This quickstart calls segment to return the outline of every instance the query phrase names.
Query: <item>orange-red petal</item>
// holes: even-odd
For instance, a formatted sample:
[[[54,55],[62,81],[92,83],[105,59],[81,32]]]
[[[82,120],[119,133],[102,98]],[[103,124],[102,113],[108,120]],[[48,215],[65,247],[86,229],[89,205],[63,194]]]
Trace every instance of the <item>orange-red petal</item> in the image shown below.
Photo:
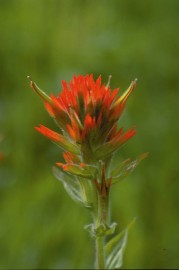
[[[48,138],[54,141],[61,141],[61,135],[59,133],[55,132],[52,130],[42,125],[38,126],[40,127],[35,127],[36,130]]]

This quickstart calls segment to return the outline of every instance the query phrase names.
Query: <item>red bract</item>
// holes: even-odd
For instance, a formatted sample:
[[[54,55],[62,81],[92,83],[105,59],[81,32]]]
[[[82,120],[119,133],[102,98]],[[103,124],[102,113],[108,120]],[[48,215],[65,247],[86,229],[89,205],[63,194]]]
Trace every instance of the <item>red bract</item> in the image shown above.
[[[68,84],[66,81],[62,81],[62,92],[57,96],[52,95],[48,96],[41,90],[37,86],[34,82],[31,81],[31,86],[40,96],[43,100],[46,108],[51,117],[55,119],[55,120],[61,128],[61,132],[57,133],[41,125],[36,129],[51,140],[59,144],[63,149],[67,151],[64,156],[67,163],[83,162],[85,163],[92,164],[99,160],[104,160],[110,156],[122,145],[133,136],[136,132],[134,128],[124,133],[122,128],[118,130],[117,123],[125,107],[127,99],[133,90],[136,84],[136,80],[132,82],[130,86],[124,94],[120,96],[118,94],[119,88],[112,90],[109,85],[101,84],[101,76],[95,81],[92,74],[91,75],[81,76],[83,75],[75,76]]]

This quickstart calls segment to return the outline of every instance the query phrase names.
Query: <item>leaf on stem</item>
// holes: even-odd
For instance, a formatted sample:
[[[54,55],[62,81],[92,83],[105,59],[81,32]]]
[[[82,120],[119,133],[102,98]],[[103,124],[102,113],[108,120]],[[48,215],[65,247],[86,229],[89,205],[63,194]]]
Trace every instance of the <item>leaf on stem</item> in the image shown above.
[[[66,173],[62,171],[58,168],[57,167],[53,167],[53,172],[56,178],[63,184],[65,189],[70,197],[75,201],[87,206],[82,197],[81,189],[80,184],[77,180],[76,182],[75,179],[71,177]],[[89,205],[88,206],[89,208]]]
[[[48,138],[59,146],[66,151],[72,152],[74,154],[79,154],[81,153],[77,145],[71,142],[64,136],[63,135],[56,132],[48,128],[43,125],[38,126],[40,127],[35,127],[35,129],[43,135]]]
[[[111,155],[118,150],[119,150],[119,148],[127,142],[130,138],[134,136],[136,132],[134,128],[132,128],[125,133],[125,134],[115,137],[109,141],[98,147],[95,151],[95,155],[96,159],[101,160],[99,159],[104,159]]]
[[[94,166],[81,163],[80,165],[71,163],[64,164],[60,162],[57,162],[56,165],[62,168],[65,172],[70,174],[71,175],[79,176],[83,178],[92,179],[96,176],[97,170],[98,169]]]
[[[86,225],[85,226],[84,228],[89,232],[91,237],[94,238],[105,236],[106,236],[110,235],[114,233],[117,225],[117,223],[113,222],[115,223],[113,223],[109,226],[103,223],[101,224],[96,228],[95,228],[94,224],[90,224]]]
[[[111,174],[112,180],[112,184],[116,183],[124,179],[130,173],[135,169],[140,162],[148,156],[148,153],[143,153],[135,160],[131,161],[131,159],[128,159],[119,164],[119,166],[112,171]]]
[[[106,258],[107,256],[106,263],[106,268],[109,269],[120,269],[121,265],[122,267],[123,260],[123,256],[124,250],[126,246],[128,234],[129,228],[134,224],[135,218],[127,227],[127,228],[115,236],[106,244],[105,248]]]

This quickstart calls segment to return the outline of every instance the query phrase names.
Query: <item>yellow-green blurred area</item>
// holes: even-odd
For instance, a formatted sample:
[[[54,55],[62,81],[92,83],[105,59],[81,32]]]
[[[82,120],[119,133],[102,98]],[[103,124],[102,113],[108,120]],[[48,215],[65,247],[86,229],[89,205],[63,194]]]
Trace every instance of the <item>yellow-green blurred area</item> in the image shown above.
[[[93,241],[83,227],[91,222],[89,213],[69,198],[60,182],[56,180],[52,173],[52,167],[56,161],[62,161],[61,152],[56,146],[34,130],[34,125],[43,124],[58,131],[53,121],[48,115],[39,97],[30,89],[27,75],[31,76],[44,91],[56,94],[61,90],[61,79],[70,80],[72,75],[94,73],[95,79],[101,74],[104,82],[108,81],[108,75],[112,75],[111,88],[120,87],[122,94],[133,79],[138,78],[137,87],[128,101],[126,110],[119,124],[126,130],[135,125],[138,133],[118,153],[118,163],[129,157],[134,158],[144,152],[150,152],[149,156],[126,180],[111,188],[111,212],[112,220],[118,223],[117,231],[123,230],[135,216],[137,221],[130,231],[122,268],[155,269],[179,268],[179,222],[178,137],[178,101],[179,81],[178,77],[179,63],[178,57],[179,47],[179,0],[41,0],[0,0],[0,147],[5,159],[0,161],[0,269],[84,269],[93,267],[95,251]]]

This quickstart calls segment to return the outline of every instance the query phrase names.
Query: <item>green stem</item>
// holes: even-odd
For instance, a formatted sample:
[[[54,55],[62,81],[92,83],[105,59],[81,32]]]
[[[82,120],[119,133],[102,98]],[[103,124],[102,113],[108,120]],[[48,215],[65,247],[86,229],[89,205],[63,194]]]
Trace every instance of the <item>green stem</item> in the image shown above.
[[[96,268],[99,269],[105,269],[105,261],[104,246],[104,236],[98,236],[100,237],[96,237],[96,265],[97,263]]]
[[[100,194],[98,194],[98,204],[96,224],[96,228],[99,228],[101,225],[103,229],[104,227],[104,226],[108,224],[108,214],[109,216],[108,209],[108,196],[103,196]],[[105,254],[104,250],[105,238],[105,232],[104,234],[96,236],[96,269],[105,269]]]

